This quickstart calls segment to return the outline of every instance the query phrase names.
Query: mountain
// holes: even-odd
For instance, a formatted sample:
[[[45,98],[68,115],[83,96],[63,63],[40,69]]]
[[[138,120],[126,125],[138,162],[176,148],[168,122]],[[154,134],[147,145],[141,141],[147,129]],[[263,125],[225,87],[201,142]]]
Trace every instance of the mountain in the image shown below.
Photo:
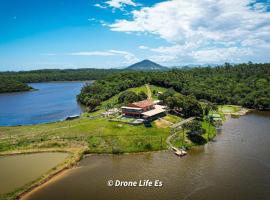
[[[149,60],[143,60],[143,61],[136,63],[124,69],[128,70],[145,71],[150,71],[154,70],[159,71],[168,70],[168,68],[160,65]]]

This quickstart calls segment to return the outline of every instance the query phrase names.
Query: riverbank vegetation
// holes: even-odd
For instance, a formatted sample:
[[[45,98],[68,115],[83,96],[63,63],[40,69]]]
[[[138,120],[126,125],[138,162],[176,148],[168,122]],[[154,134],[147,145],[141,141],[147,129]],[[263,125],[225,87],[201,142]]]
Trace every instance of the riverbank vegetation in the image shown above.
[[[13,92],[28,91],[32,89],[33,89],[33,88],[24,83],[14,80],[2,79],[1,78],[0,85],[0,93]]]

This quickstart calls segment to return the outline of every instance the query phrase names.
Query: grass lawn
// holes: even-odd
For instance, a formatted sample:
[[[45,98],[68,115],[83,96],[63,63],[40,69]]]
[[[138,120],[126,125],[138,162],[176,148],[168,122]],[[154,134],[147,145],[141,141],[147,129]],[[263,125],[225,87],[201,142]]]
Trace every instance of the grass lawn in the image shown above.
[[[177,123],[183,120],[184,119],[180,117],[175,115],[168,114],[164,117],[162,118],[172,123]]]
[[[240,111],[242,107],[241,106],[231,105],[221,105],[219,106],[218,107],[218,111],[225,113],[223,114],[230,113],[234,113]]]
[[[167,89],[165,88],[153,85],[150,85],[151,93],[152,91],[152,96],[153,100],[158,100],[158,96],[153,94],[153,91],[160,92],[164,93]]]
[[[182,129],[178,131],[175,138],[174,139],[173,137],[172,144],[177,147],[181,147],[182,145],[182,144],[186,147],[190,147],[198,145],[194,143],[188,139],[187,134],[188,130],[184,130],[184,142],[182,142],[183,140],[183,131]],[[205,120],[202,123],[202,128],[203,128],[207,131],[201,136],[204,137],[207,141],[208,139],[208,132],[209,134],[209,140],[213,139],[216,135],[216,130],[214,126]]]

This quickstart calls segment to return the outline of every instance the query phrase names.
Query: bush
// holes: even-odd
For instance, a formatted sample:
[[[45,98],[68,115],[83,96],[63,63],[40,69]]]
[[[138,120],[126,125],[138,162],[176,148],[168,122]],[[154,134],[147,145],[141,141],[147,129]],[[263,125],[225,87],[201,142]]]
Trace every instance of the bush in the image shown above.
[[[122,154],[123,152],[123,150],[117,147],[113,147],[112,152],[114,154]]]
[[[188,137],[193,143],[200,145],[206,144],[207,142],[207,140],[203,137],[201,135],[195,134],[189,134]]]
[[[148,144],[145,144],[144,149],[148,150],[152,150],[152,145],[150,143],[146,143]]]

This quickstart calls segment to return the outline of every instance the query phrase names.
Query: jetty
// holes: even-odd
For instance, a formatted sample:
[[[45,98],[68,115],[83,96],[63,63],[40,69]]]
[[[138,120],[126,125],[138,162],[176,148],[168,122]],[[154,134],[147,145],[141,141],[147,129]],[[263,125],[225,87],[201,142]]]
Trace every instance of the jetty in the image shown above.
[[[173,152],[174,150],[174,154],[181,157],[187,154],[187,152],[185,150],[181,149],[178,148],[173,146],[171,143],[171,139],[175,137],[177,132],[177,130],[178,130],[182,129],[182,125],[191,121],[196,117],[191,117],[189,118],[184,120],[178,123],[172,125],[171,128],[171,134],[166,140],[166,142],[169,147]]]

